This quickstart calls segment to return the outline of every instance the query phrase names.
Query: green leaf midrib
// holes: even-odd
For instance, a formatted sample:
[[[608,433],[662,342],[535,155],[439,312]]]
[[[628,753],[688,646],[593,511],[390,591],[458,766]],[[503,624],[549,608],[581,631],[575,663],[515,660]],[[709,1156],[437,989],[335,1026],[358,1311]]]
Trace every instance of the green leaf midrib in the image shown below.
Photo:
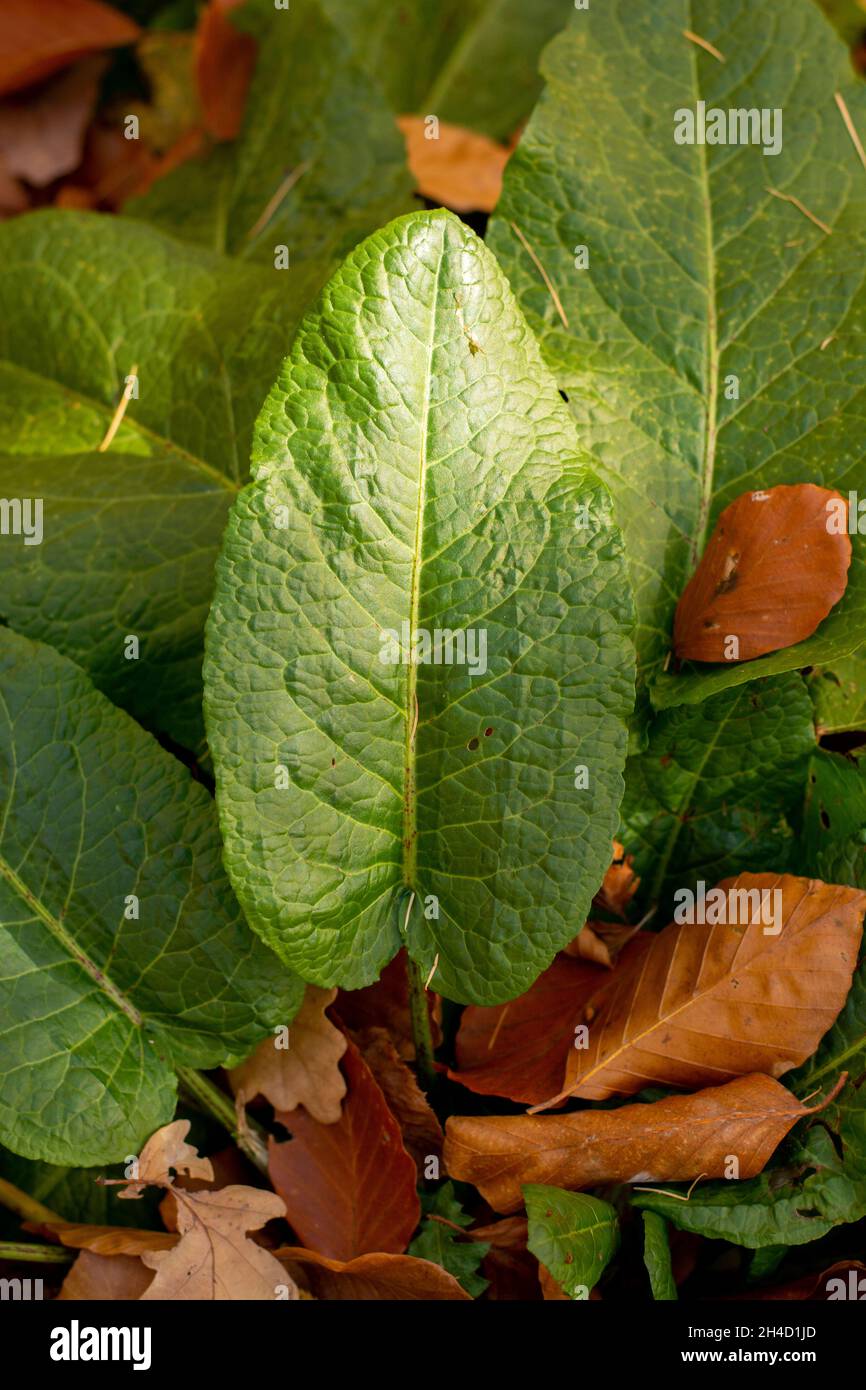
[[[428,465],[428,445],[433,356],[435,348],[439,286],[446,241],[443,236],[440,246],[430,311],[430,333],[427,346],[427,368],[424,386],[415,525],[409,607],[410,644],[417,628],[420,605],[421,572],[423,567],[423,537]],[[403,836],[402,855],[404,884],[414,890],[417,865],[417,757],[416,752],[418,732],[415,717],[417,702],[417,663],[410,660],[407,667],[404,760],[405,776],[403,800]],[[417,721],[420,726],[420,708]]]
[[[224,473],[175,442],[160,434],[127,412],[123,417],[122,427],[131,427],[144,438],[154,443],[167,454],[179,455],[182,459],[214,481],[233,496],[239,492],[240,485]],[[44,376],[6,358],[0,358],[0,369],[43,386],[47,385],[63,394],[76,404],[84,405],[105,416],[107,424],[112,418],[116,408],[101,401],[54,378]],[[94,444],[92,452],[98,452],[99,441]]]
[[[28,887],[4,857],[0,854],[0,875],[22,901],[43,923],[57,942],[96,984],[105,996],[139,1029],[143,1024],[143,1017],[114,982],[98,967],[76,943],[62,923]]]

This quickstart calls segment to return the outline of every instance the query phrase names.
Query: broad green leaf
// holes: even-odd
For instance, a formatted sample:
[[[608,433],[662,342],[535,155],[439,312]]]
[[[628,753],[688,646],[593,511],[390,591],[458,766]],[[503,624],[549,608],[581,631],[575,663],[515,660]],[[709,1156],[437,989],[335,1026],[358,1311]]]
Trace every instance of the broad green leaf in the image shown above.
[[[814,705],[816,727],[821,734],[862,730],[866,729],[866,646],[849,656],[833,662],[829,666],[816,668],[811,672],[808,683]]]
[[[667,1225],[663,1218],[651,1211],[644,1211],[642,1215],[643,1221],[644,1249],[644,1261],[649,1277],[653,1300],[658,1301],[678,1300],[677,1286],[673,1278]]]
[[[655,0],[651,6],[612,0],[577,13],[541,60],[547,87],[506,170],[503,194],[489,236],[589,447],[613,493],[631,561],[639,619],[638,656],[658,707],[701,700],[725,688],[815,663],[827,664],[856,650],[866,639],[866,538],[856,535],[847,593],[811,639],[753,662],[661,674],[676,604],[720,510],[741,493],[783,483],[812,482],[848,492],[863,481],[862,366],[866,342],[866,174],[834,96],[840,92],[861,139],[866,140],[866,92],[852,70],[848,54],[812,0],[759,0],[732,6],[725,0]],[[675,112],[695,109],[699,101],[713,108],[782,111],[782,150],[765,156],[762,145],[676,144]],[[695,30],[721,52],[724,63],[686,38],[683,30]],[[799,202],[831,230],[830,234],[768,187]],[[561,316],[536,261],[558,294]]]
[[[126,1226],[159,1230],[164,1229],[157,1210],[162,1194],[158,1189],[148,1189],[135,1202],[119,1199],[121,1188],[97,1182],[99,1178],[107,1176],[105,1164],[91,1169],[70,1166],[59,1166],[21,1157],[0,1147],[0,1177],[46,1206],[64,1220],[97,1225]],[[15,1226],[3,1228],[6,1239],[17,1239],[20,1231],[20,1218],[9,1215]],[[122,1177],[122,1168],[110,1175]]]
[[[404,943],[446,997],[489,1005],[522,993],[579,928],[610,858],[632,696],[631,610],[623,555],[605,491],[586,467],[573,427],[497,265],[477,236],[441,210],[398,219],[353,252],[307,317],[258,422],[254,479],[232,508],[206,640],[206,719],[215,761],[226,864],[251,924],[306,980],[354,989],[371,982]]]
[[[322,0],[334,24],[351,38],[353,49],[367,71],[379,79],[392,106],[399,113],[416,112],[467,127],[506,141],[529,114],[542,86],[537,66],[543,45],[566,23],[574,8],[572,0],[434,0],[411,0],[398,6],[381,4],[381,0]]]
[[[660,908],[659,925],[667,921],[672,891],[702,879],[709,885],[741,872],[796,871],[797,844],[792,827],[799,818],[809,756],[816,749],[811,703],[801,676],[793,672],[756,685],[720,693],[702,704],[661,712],[651,724],[646,752],[631,757],[626,766],[626,790],[622,805],[619,838],[635,857],[642,902]]]
[[[196,250],[139,224],[90,213],[41,212],[0,225],[0,463],[4,497],[43,501],[43,543],[25,546],[22,536],[0,536],[0,617],[35,638],[49,642],[84,666],[101,689],[146,724],[193,748],[204,738],[201,710],[202,630],[211,595],[214,562],[231,501],[246,478],[253,421],[306,303],[319,287],[307,277],[242,265]],[[129,373],[137,367],[138,397],[130,399],[121,425],[107,452],[98,453]],[[139,638],[139,659],[125,657],[128,635]]]
[[[175,1068],[229,1066],[246,1056],[272,1025],[288,1023],[300,1002],[301,987],[248,930],[222,870],[215,812],[206,790],[129,718],[96,692],[82,671],[50,648],[0,628],[0,1140],[16,1153],[56,1164],[90,1165],[120,1160],[174,1114]]]
[[[447,1181],[433,1194],[420,1194],[424,1216],[419,1234],[415,1236],[408,1249],[407,1254],[438,1264],[456,1278],[467,1293],[476,1299],[487,1288],[488,1282],[477,1272],[490,1247],[488,1243],[459,1238],[452,1228],[435,1219],[431,1219],[431,1215],[443,1217],[454,1226],[467,1227],[472,1224],[472,1218],[465,1214],[455,1196],[453,1183]]]
[[[608,1203],[583,1193],[574,1193],[544,1185],[524,1185],[528,1221],[528,1247],[570,1298],[586,1298],[619,1246],[619,1227],[616,1212]]]
[[[852,45],[866,36],[866,10],[859,0],[816,0],[819,5],[845,42]]]
[[[381,92],[354,59],[349,43],[328,21],[317,0],[296,0],[286,9],[275,9],[272,0],[250,0],[231,19],[254,32],[260,48],[239,137],[187,162],[157,182],[146,196],[128,203],[127,210],[167,231],[215,251],[273,266],[277,247],[287,247],[291,268],[323,267],[316,289],[361,237],[413,204],[403,141]]]
[[[866,889],[866,765],[820,749],[811,760],[804,818],[802,846],[808,872],[825,880]]]

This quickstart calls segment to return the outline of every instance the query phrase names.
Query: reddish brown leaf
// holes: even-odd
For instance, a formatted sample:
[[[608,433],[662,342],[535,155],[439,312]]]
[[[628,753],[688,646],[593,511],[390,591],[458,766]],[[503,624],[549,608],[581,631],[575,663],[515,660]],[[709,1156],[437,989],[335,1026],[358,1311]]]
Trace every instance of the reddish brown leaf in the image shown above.
[[[270,1101],[276,1111],[289,1112],[302,1105],[313,1118],[326,1125],[339,1121],[346,1084],[339,1065],[347,1046],[347,1039],[327,1018],[325,1011],[336,997],[336,990],[307,985],[303,1002],[289,1029],[288,1048],[280,1048],[280,1037],[266,1038],[246,1061],[228,1073],[240,1107],[260,1093]]]
[[[399,1055],[405,1060],[413,1061],[415,1054],[412,1031],[406,952],[402,949],[383,971],[378,981],[372,985],[356,991],[339,990],[335,1009],[341,1021],[348,1029],[355,1031],[374,1026],[388,1028]],[[428,991],[427,999],[434,1045],[438,1046],[441,1041],[439,1022],[441,1003],[436,995]]]
[[[81,1301],[139,1301],[147,1291],[154,1278],[153,1271],[144,1267],[138,1257],[128,1255],[106,1256],[83,1250],[76,1259],[65,1279],[58,1295],[58,1300]]]
[[[677,657],[708,662],[749,660],[799,642],[812,634],[845,592],[851,556],[851,539],[828,528],[828,503],[835,499],[842,503],[840,494],[809,483],[743,494],[722,511],[699,565],[680,598],[674,621],[674,649]],[[728,640],[736,637],[736,649]]]
[[[139,33],[139,27],[118,11],[95,0],[4,0],[0,8],[0,95],[20,90],[85,56],[135,41]]]
[[[397,120],[406,141],[408,162],[419,191],[425,197],[459,212],[481,211],[491,212],[498,201],[504,169],[511,151],[487,137],[445,122],[439,122],[433,128],[423,116],[403,115]],[[436,138],[428,138],[434,128],[437,132]]]
[[[762,1300],[862,1301],[866,1294],[866,1265],[856,1260],[841,1260],[818,1274],[810,1274],[784,1285],[749,1290],[745,1293],[730,1296],[737,1299]]]
[[[273,1184],[285,1203],[289,1221],[305,1245],[330,1258],[345,1261],[366,1253],[403,1253],[420,1218],[415,1165],[402,1142],[401,1132],[380,1088],[354,1045],[350,1043],[343,1064],[349,1090],[339,1122],[323,1126],[300,1109],[276,1115],[293,1137],[287,1143],[271,1141],[269,1165]]]
[[[95,106],[100,78],[105,66],[104,59],[98,57],[86,60],[50,82],[36,95],[7,98],[0,102],[0,157],[9,173],[40,189],[77,167],[81,160],[85,134]]]
[[[283,1247],[275,1253],[287,1262],[294,1275],[296,1266],[301,1267],[315,1297],[326,1300],[472,1301],[456,1279],[439,1266],[431,1262],[402,1254],[370,1253],[346,1262],[327,1258],[313,1251],[298,1247]]]
[[[218,140],[228,140],[236,137],[241,127],[249,85],[256,62],[257,46],[253,36],[240,32],[227,16],[243,0],[209,0],[200,14],[195,41],[195,65],[199,98],[207,131]]]
[[[399,1056],[389,1033],[385,1028],[368,1028],[354,1037],[364,1060],[369,1067],[401,1129],[405,1146],[415,1161],[419,1179],[424,1180],[427,1161],[430,1157],[440,1158],[444,1137],[441,1126],[413,1074]]]
[[[477,1117],[454,1116],[446,1124],[445,1164],[451,1177],[474,1184],[494,1210],[511,1213],[523,1205],[522,1184],[537,1183],[575,1190],[611,1183],[654,1183],[730,1176],[730,1156],[737,1157],[741,1179],[755,1176],[796,1121],[827,1104],[805,1108],[780,1082],[760,1073],[691,1095],[669,1097],[651,1104],[628,1105],[616,1110],[584,1110],[566,1115]]]
[[[652,936],[645,956],[626,965],[625,951],[619,968],[586,1007],[581,1020],[588,1028],[588,1047],[568,1052],[565,1086],[548,1102],[553,1105],[569,1094],[596,1100],[633,1093],[650,1084],[695,1088],[759,1070],[778,1077],[810,1056],[841,1010],[849,991],[861,935],[866,892],[790,876],[744,874],[720,884],[727,916],[739,916],[748,924],[674,923]],[[756,892],[779,893],[779,931],[749,918]],[[747,911],[743,891],[754,894]],[[709,893],[704,915],[713,916]],[[768,914],[776,899],[767,898]]]
[[[489,1007],[469,1006],[464,1010],[456,1042],[457,1068],[447,1074],[476,1093],[494,1095],[532,1104],[539,1103],[560,1088],[567,1059],[575,1041],[574,1029],[588,1000],[604,985],[610,975],[591,962],[559,956],[524,995],[503,1005]],[[650,934],[642,934],[624,951],[620,968],[641,955],[651,942]]]

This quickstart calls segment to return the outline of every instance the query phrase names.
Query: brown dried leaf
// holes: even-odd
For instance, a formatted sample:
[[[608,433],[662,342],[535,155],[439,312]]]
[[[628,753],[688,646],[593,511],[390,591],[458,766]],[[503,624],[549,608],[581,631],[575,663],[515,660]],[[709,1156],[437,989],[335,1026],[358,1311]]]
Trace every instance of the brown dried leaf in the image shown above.
[[[370,1253],[346,1262],[331,1259],[300,1247],[283,1247],[275,1253],[291,1265],[301,1266],[316,1298],[327,1300],[471,1301],[456,1279],[438,1265],[429,1261],[402,1254]]]
[[[77,167],[81,161],[85,135],[96,103],[100,79],[105,67],[105,59],[97,57],[82,62],[50,82],[35,95],[29,94],[25,97],[10,97],[0,101],[0,156],[8,172],[40,189]]]
[[[241,127],[249,85],[256,62],[257,46],[254,36],[240,32],[226,16],[243,0],[209,0],[200,15],[195,38],[195,67],[198,92],[206,130],[217,140],[228,140],[236,137]]]
[[[562,1084],[563,1071],[575,1041],[574,1029],[588,1000],[602,988],[609,977],[596,964],[559,955],[524,995],[501,1006],[470,1006],[464,1009],[456,1042],[457,1067],[447,1074],[474,1092],[532,1104],[540,1103]],[[624,952],[620,969],[630,960],[638,958],[651,943],[650,934],[641,934]]]
[[[402,949],[381,973],[379,980],[372,985],[356,991],[339,990],[335,1010],[342,1023],[352,1031],[372,1026],[383,1026],[387,1028],[401,1057],[409,1061],[414,1060],[415,1052],[412,1032],[406,952]],[[427,997],[434,1047],[441,1043],[441,1001],[437,995],[428,990]]]
[[[745,874],[717,885],[725,895],[725,911],[740,912],[742,890],[779,891],[780,930],[768,935],[759,919],[744,925],[673,923],[654,936],[644,956],[625,967],[626,960],[590,1002],[579,1021],[588,1026],[588,1048],[569,1051],[564,1088],[547,1103],[554,1104],[571,1094],[593,1100],[632,1094],[651,1083],[691,1089],[760,1070],[777,1077],[809,1057],[844,1005],[857,959],[866,892],[787,875]]]
[[[138,1163],[138,1177],[117,1193],[119,1198],[138,1198],[147,1185],[171,1186],[171,1170],[208,1181],[213,1181],[213,1169],[209,1160],[199,1156],[195,1147],[185,1142],[190,1126],[189,1120],[177,1120],[156,1131],[147,1142],[142,1150]]]
[[[123,1255],[139,1255],[146,1251],[170,1249],[177,1244],[179,1237],[173,1233],[131,1228],[83,1224],[60,1221],[47,1222],[25,1223],[25,1229],[53,1238],[66,1247],[87,1250],[93,1253],[106,1256]]]
[[[636,876],[633,867],[634,855],[626,854],[623,845],[614,839],[612,861],[605,874],[602,885],[594,897],[594,905],[598,908],[606,910],[624,920],[626,916],[633,897],[640,883],[640,878]]]
[[[326,1017],[325,1010],[336,998],[336,990],[307,985],[302,1005],[289,1030],[289,1048],[278,1048],[279,1038],[265,1039],[248,1059],[228,1074],[240,1107],[260,1093],[278,1110],[287,1113],[302,1105],[314,1119],[323,1124],[333,1124],[340,1120],[342,1100],[346,1093],[346,1084],[339,1065],[347,1046],[347,1039]]]
[[[785,1087],[767,1075],[755,1074],[692,1095],[669,1097],[654,1103],[631,1105],[610,1111],[586,1110],[564,1115],[492,1117],[453,1116],[446,1124],[445,1164],[451,1177],[474,1184],[495,1211],[514,1212],[523,1205],[522,1184],[537,1183],[575,1190],[611,1183],[654,1183],[730,1176],[730,1156],[738,1157],[740,1179],[756,1176],[795,1122],[823,1106],[804,1107]]]
[[[721,513],[697,569],[680,597],[674,621],[674,650],[677,657],[706,662],[745,661],[795,644],[812,634],[845,592],[852,546],[849,536],[828,531],[828,501],[843,501],[839,493],[807,483],[742,494]],[[727,639],[735,635],[739,648],[732,657]]]
[[[427,1161],[431,1156],[441,1158],[444,1135],[439,1121],[420,1088],[413,1074],[399,1056],[389,1033],[385,1028],[368,1028],[354,1038],[366,1063],[370,1069],[400,1127],[406,1149],[414,1159],[419,1179],[424,1180]]]
[[[0,8],[0,94],[21,90],[85,56],[118,46],[133,43],[140,32],[138,26],[117,10],[96,0],[4,0]]]
[[[83,1249],[65,1278],[57,1300],[70,1301],[136,1301],[143,1298],[154,1278],[153,1272],[143,1266],[140,1259],[129,1255],[105,1256]]]
[[[439,203],[458,212],[492,211],[499,197],[504,169],[511,151],[487,137],[445,122],[438,122],[438,138],[428,138],[431,128],[423,116],[403,115],[396,119],[406,141],[408,163],[421,194],[432,202]]]
[[[298,1297],[297,1289],[275,1257],[245,1234],[286,1213],[282,1200],[273,1192],[241,1186],[229,1186],[218,1192],[191,1192],[174,1187],[181,1239],[173,1249],[142,1253],[142,1263],[157,1274],[141,1300],[186,1300],[232,1301],[274,1300],[282,1288],[291,1300]]]
[[[349,1089],[338,1123],[325,1125],[316,1121],[301,1108],[276,1116],[292,1135],[291,1141],[269,1143],[269,1168],[274,1187],[284,1200],[288,1218],[303,1243],[331,1259],[348,1260],[367,1253],[403,1253],[420,1218],[415,1164],[403,1145],[401,1133],[380,1089],[354,1044],[350,1043],[343,1062]]]

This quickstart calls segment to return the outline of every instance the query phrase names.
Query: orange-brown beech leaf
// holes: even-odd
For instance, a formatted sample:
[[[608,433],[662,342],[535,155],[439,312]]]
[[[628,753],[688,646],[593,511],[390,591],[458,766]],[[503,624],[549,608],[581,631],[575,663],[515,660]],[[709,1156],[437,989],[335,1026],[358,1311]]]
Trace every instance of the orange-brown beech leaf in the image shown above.
[[[420,193],[431,201],[460,212],[491,212],[499,199],[504,169],[511,151],[488,137],[445,122],[437,122],[437,138],[429,138],[432,128],[425,116],[403,115],[396,119],[406,141],[408,163]]]
[[[811,635],[842,596],[846,588],[852,548],[848,535],[831,533],[827,505],[833,498],[845,505],[839,493],[812,484],[779,485],[766,491],[741,494],[722,512],[698,566],[680,598],[674,621],[674,650],[677,657],[706,662],[745,661],[792,645]],[[736,649],[728,640],[737,637]]]
[[[614,839],[612,861],[605,874],[602,884],[593,900],[596,907],[603,909],[625,920],[632,899],[640,883],[640,878],[636,876],[633,867],[634,856],[626,853],[622,844]]]
[[[45,85],[37,94],[6,98],[0,102],[0,157],[9,173],[39,189],[76,168],[81,161],[86,131],[95,108],[100,79],[105,67],[105,58],[95,57],[83,61]]]
[[[584,1110],[563,1115],[530,1116],[452,1117],[446,1124],[445,1164],[450,1177],[474,1184],[494,1210],[509,1213],[523,1206],[522,1185],[539,1183],[575,1191],[607,1183],[655,1183],[730,1176],[730,1156],[738,1158],[738,1178],[755,1177],[796,1121],[818,1110],[829,1101],[808,1108],[772,1077],[758,1073],[686,1096],[672,1096],[650,1104],[629,1105],[615,1110]]]
[[[588,921],[579,934],[564,950],[565,955],[572,957],[591,961],[607,970],[613,969],[623,949],[638,933],[637,927],[616,923]]]
[[[586,1024],[588,1047],[569,1050],[564,1087],[546,1103],[554,1105],[570,1094],[595,1101],[633,1093],[654,1084],[692,1089],[760,1070],[777,1077],[809,1057],[842,1008],[849,991],[861,936],[866,892],[788,875],[744,874],[707,893],[703,913],[710,922],[675,922],[651,937],[646,954],[626,966],[625,951],[618,968],[576,1021]],[[732,924],[716,921],[715,894],[720,892],[724,915],[738,919]],[[750,919],[760,899],[767,921]]]
[[[133,43],[139,35],[139,27],[117,10],[96,0],[2,0],[0,7],[0,94],[21,90],[85,56],[118,46]]]
[[[399,1054],[404,1060],[413,1061],[415,1054],[412,1030],[406,951],[402,949],[382,972],[378,981],[372,985],[356,991],[339,990],[335,1008],[341,1022],[349,1029],[355,1031],[374,1026],[383,1026],[389,1031]],[[441,1001],[437,995],[428,990],[427,999],[434,1047],[438,1047],[442,1039],[440,1023],[441,1015]]]
[[[414,1159],[419,1178],[424,1180],[427,1161],[432,1156],[440,1159],[444,1137],[440,1123],[411,1071],[399,1055],[389,1032],[383,1028],[368,1028],[356,1034],[354,1038],[365,1061],[382,1090],[388,1105],[400,1127],[406,1149]]]
[[[610,974],[594,963],[559,955],[524,995],[503,1005],[485,1007],[472,1005],[464,1009],[456,1041],[456,1068],[447,1074],[474,1092],[532,1104],[542,1102],[561,1086],[566,1061],[575,1044],[575,1027],[587,1002],[606,983]],[[651,935],[642,933],[625,949],[618,970],[630,960],[639,958],[651,942]]]
[[[66,1247],[91,1251],[95,1254],[108,1256],[121,1255],[141,1255],[144,1251],[170,1249],[178,1243],[179,1238],[177,1234],[133,1228],[46,1221],[37,1223],[24,1223],[24,1228],[56,1240]]]
[[[257,56],[257,45],[253,36],[239,31],[227,16],[243,0],[209,0],[200,14],[195,37],[195,65],[198,93],[206,130],[217,140],[228,140],[236,137],[242,124],[247,94]]]
[[[274,1253],[287,1262],[293,1275],[301,1268],[315,1298],[331,1301],[351,1300],[368,1301],[376,1300],[471,1301],[454,1276],[432,1262],[403,1254],[369,1253],[345,1262],[328,1258],[316,1252],[299,1247],[283,1247]]]
[[[272,1254],[246,1236],[248,1232],[262,1228],[268,1221],[285,1215],[284,1202],[273,1192],[248,1187],[230,1186],[216,1192],[190,1192],[174,1187],[180,1239],[174,1249],[145,1252],[140,1256],[144,1265],[157,1273],[143,1300],[173,1300],[246,1301],[275,1299],[283,1288],[282,1297],[297,1298],[297,1290]]]
[[[190,1122],[186,1120],[176,1120],[156,1131],[145,1144],[139,1157],[137,1177],[117,1193],[119,1198],[138,1198],[147,1185],[170,1186],[172,1181],[172,1170],[178,1174],[184,1173],[193,1178],[212,1181],[214,1174],[210,1160],[200,1157],[195,1147],[185,1141],[190,1128]]]
[[[340,1069],[340,1061],[346,1051],[347,1039],[327,1018],[325,1011],[336,997],[336,990],[307,985],[301,1008],[289,1028],[288,1048],[279,1047],[281,1036],[265,1039],[248,1059],[228,1074],[240,1108],[259,1093],[269,1100],[276,1111],[289,1112],[302,1105],[313,1118],[323,1124],[333,1124],[339,1120],[346,1084]]]
[[[58,1301],[137,1301],[143,1298],[154,1278],[153,1272],[143,1266],[139,1258],[129,1255],[104,1256],[82,1249],[66,1277],[58,1295]]]
[[[269,1142],[269,1169],[272,1182],[285,1203],[288,1219],[304,1245],[332,1259],[347,1261],[367,1253],[403,1253],[420,1218],[415,1163],[403,1145],[401,1132],[380,1088],[354,1044],[350,1043],[343,1064],[349,1088],[340,1119],[336,1124],[320,1124],[301,1109],[275,1116],[293,1136],[288,1142]]]

